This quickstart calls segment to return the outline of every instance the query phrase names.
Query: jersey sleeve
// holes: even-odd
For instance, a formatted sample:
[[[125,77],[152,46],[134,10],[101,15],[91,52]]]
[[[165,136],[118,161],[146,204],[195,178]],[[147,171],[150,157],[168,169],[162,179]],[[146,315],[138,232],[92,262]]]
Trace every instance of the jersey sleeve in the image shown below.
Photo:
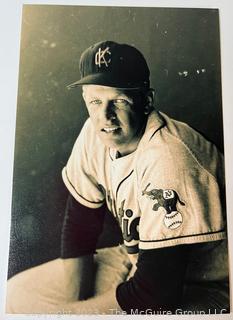
[[[84,206],[78,202],[69,194],[67,200],[65,214],[62,227],[61,240],[61,258],[65,259],[70,258],[74,258],[94,253],[95,251],[98,239],[103,229],[103,226],[106,209],[104,205],[102,207],[95,209]]]
[[[66,165],[62,171],[62,177],[65,184],[67,188],[73,197],[80,203],[85,206],[92,208],[97,208],[101,206],[104,202],[105,197],[99,186],[97,182],[97,172],[95,158],[95,149],[94,145],[96,140],[94,130],[90,122],[89,118],[84,125],[75,143],[71,154]]]
[[[133,276],[118,286],[116,290],[116,298],[121,308],[129,314],[136,311],[157,310],[171,310],[176,308],[181,305],[182,294],[184,281],[184,277],[186,270],[188,258],[188,254],[190,250],[191,245],[179,246],[157,249],[147,250],[140,250],[138,255],[137,268]]]
[[[139,249],[149,249],[165,247],[183,244],[197,243],[224,239],[226,237],[225,226],[225,217],[224,206],[221,201],[221,195],[222,191],[214,175],[201,165],[195,157],[183,146],[166,146],[162,150],[156,149],[152,149],[146,152],[140,162],[142,164],[138,170],[138,196],[141,215],[139,225],[139,236],[140,240],[139,245]]]

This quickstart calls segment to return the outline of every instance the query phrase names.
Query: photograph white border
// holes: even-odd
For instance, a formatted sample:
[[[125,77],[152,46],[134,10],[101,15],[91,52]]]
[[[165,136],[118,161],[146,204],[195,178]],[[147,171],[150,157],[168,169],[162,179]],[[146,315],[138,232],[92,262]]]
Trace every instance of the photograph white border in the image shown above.
[[[220,13],[221,66],[222,74],[222,90],[224,133],[227,200],[229,248],[230,268],[233,264],[233,233],[230,226],[233,226],[233,198],[231,193],[233,192],[233,131],[232,127],[233,113],[232,109],[233,97],[232,80],[233,82],[233,44],[232,39],[233,21],[233,3],[229,0],[221,0],[217,1],[205,0],[185,0],[181,1],[177,0],[152,0],[154,1],[146,0],[141,1],[135,0],[131,0],[106,1],[102,0],[90,1],[73,1],[69,0],[65,1],[58,0],[54,1],[32,1],[10,0],[2,0],[0,6],[0,37],[1,41],[0,56],[0,68],[1,72],[0,81],[1,102],[0,109],[0,204],[1,211],[0,218],[0,234],[1,238],[0,245],[0,320],[11,319],[23,320],[28,319],[74,319],[78,316],[46,315],[6,315],[4,311],[5,307],[5,296],[10,232],[11,210],[12,181],[13,175],[14,145],[16,113],[19,63],[21,20],[22,8],[23,4],[43,4],[66,5],[83,5],[124,6],[153,7],[218,8]],[[233,312],[229,314],[219,315],[205,315],[205,319],[233,319]],[[200,315],[187,316],[183,315],[183,319],[200,319]],[[232,287],[233,283],[232,272],[230,272],[230,282]],[[171,319],[180,319],[180,316],[173,315]],[[231,310],[233,306],[233,299],[231,294]],[[168,319],[169,316],[163,316],[162,319]],[[112,318],[115,316],[103,316]],[[142,316],[134,316],[134,318],[138,318]],[[161,316],[152,316],[157,318]]]

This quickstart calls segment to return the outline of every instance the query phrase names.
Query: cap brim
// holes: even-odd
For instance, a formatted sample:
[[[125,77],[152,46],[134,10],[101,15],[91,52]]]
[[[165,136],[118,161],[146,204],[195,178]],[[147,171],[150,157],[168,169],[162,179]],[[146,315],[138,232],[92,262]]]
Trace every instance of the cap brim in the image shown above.
[[[111,76],[101,73],[97,73],[99,74],[95,74],[89,75],[75,82],[68,85],[67,88],[70,89],[78,87],[84,85],[96,85],[112,87],[122,89],[138,89],[148,87],[148,82],[146,86],[144,81],[144,83],[132,83],[128,82],[116,81],[116,79],[113,80]]]

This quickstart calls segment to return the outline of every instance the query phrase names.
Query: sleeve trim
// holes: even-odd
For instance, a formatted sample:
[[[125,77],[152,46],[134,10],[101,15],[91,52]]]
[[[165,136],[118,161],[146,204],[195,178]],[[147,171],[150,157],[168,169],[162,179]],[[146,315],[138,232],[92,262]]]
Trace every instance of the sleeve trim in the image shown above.
[[[137,245],[129,246],[128,247],[125,243],[125,247],[126,249],[128,254],[134,254],[138,252],[138,243]]]
[[[69,179],[67,174],[67,170],[65,166],[62,171],[62,175],[63,181],[65,185],[69,191],[76,200],[83,205],[88,207],[91,208],[98,208],[102,206],[104,202],[105,201],[97,202],[93,202],[86,199],[79,194]]]
[[[226,232],[224,231],[218,231],[216,232],[208,233],[204,234],[194,235],[183,236],[178,238],[172,238],[160,240],[140,240],[139,247],[141,249],[149,249],[167,247],[176,245],[187,244],[197,243],[213,241],[221,240],[226,239]]]

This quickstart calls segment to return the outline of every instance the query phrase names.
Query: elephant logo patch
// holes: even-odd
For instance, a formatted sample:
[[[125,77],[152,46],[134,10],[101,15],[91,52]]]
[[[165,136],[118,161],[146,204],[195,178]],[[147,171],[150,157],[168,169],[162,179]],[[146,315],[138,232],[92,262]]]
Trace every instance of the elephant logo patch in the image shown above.
[[[179,197],[176,191],[171,189],[154,189],[148,190],[148,189],[150,182],[142,192],[142,195],[146,195],[148,197],[152,200],[154,200],[154,203],[152,209],[153,211],[157,211],[161,207],[165,209],[166,213],[165,212],[164,222],[165,226],[170,229],[175,229],[179,227],[183,222],[183,218],[181,213],[177,210],[177,203],[180,203],[183,207],[185,204],[179,198]]]

